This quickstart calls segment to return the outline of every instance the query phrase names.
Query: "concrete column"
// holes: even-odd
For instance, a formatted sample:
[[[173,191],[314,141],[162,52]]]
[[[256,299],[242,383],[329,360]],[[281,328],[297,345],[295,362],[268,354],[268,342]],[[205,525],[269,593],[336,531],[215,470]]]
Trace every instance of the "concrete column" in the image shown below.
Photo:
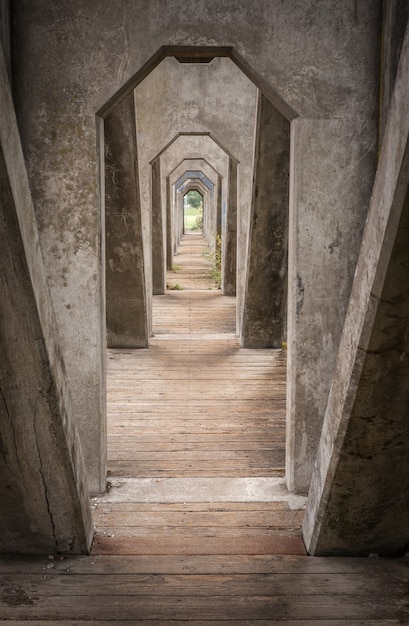
[[[160,156],[151,163],[151,208],[152,230],[152,271],[153,295],[164,295],[166,288],[166,228],[162,203],[161,182],[161,175]]]
[[[229,157],[228,192],[228,198],[227,213],[223,222],[224,223],[222,244],[223,248],[222,261],[222,291],[225,296],[236,296],[237,264],[237,206],[238,202],[237,193],[237,163],[233,158]]]
[[[106,310],[108,347],[123,348],[142,348],[148,346],[148,332],[141,213],[138,179],[138,168],[134,101],[132,93],[120,103],[105,121],[105,185],[106,261]]]
[[[286,479],[290,490],[300,493],[308,493],[338,348],[357,259],[375,171],[377,145],[374,119],[363,124],[360,118],[336,119],[296,119],[291,125],[289,248],[288,317],[288,354]]]
[[[252,210],[250,220],[249,248],[241,343],[244,348],[280,348],[285,325],[287,288],[287,264],[289,169],[289,152],[290,138],[289,123],[265,97],[260,95],[257,125]]]
[[[216,217],[214,235],[217,236],[222,237],[222,208],[223,204],[222,185],[223,179],[219,174],[218,176],[216,196],[216,212],[215,219]]]
[[[174,217],[172,209],[171,196],[171,189],[169,175],[166,178],[166,236],[167,240],[166,251],[166,259],[167,269],[171,270],[173,266],[174,233]]]
[[[409,537],[409,511],[408,507],[409,443],[408,403],[409,389],[409,271],[409,90],[407,78],[409,74],[409,31],[407,31],[399,65],[363,239],[342,336],[315,467],[312,479],[303,531],[307,548],[311,554],[338,554],[394,556],[403,554],[407,548]]]
[[[31,554],[67,553],[76,554],[88,551],[93,533],[87,481],[81,446],[75,422],[58,333],[47,282],[35,216],[3,56],[0,49],[0,213],[0,358],[0,552]]]

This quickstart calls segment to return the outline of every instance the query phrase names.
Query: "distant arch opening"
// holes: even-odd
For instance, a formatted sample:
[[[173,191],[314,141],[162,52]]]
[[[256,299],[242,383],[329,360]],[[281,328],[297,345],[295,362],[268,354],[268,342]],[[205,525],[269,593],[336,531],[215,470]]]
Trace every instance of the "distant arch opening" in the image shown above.
[[[204,202],[203,195],[198,190],[192,189],[187,192],[184,196],[183,207],[183,230],[184,234],[192,232],[199,234],[203,234],[203,208]]]

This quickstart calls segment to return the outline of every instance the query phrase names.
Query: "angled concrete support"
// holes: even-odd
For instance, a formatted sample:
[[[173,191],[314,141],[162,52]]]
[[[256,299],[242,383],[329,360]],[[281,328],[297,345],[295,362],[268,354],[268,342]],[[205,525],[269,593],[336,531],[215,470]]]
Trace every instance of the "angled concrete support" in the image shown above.
[[[87,552],[92,541],[93,529],[86,475],[81,446],[75,422],[62,354],[44,268],[36,222],[3,57],[0,50],[0,109],[2,113],[0,124],[0,289],[0,494],[0,552],[32,554],[67,553],[75,554]]]
[[[105,179],[106,267],[106,301],[107,339],[108,347],[125,348],[142,348],[148,346],[148,331],[141,217],[138,177],[135,113],[133,94],[129,95],[111,113],[105,121]]]
[[[290,140],[289,123],[281,114],[264,96],[260,94],[256,139],[253,197],[249,238],[249,251],[242,331],[242,346],[248,348],[281,347],[286,311],[287,283],[288,198],[289,192],[289,154]]]
[[[166,288],[166,228],[165,217],[162,202],[161,164],[159,155],[151,164],[151,208],[152,230],[152,273],[153,295],[164,295]]]
[[[399,65],[369,211],[342,337],[311,485],[303,531],[307,549],[312,554],[338,554],[395,556],[403,553],[407,548],[409,537],[408,479],[409,473],[409,433],[408,410],[409,382],[409,271],[409,90],[407,78],[409,74],[409,31],[407,31]]]

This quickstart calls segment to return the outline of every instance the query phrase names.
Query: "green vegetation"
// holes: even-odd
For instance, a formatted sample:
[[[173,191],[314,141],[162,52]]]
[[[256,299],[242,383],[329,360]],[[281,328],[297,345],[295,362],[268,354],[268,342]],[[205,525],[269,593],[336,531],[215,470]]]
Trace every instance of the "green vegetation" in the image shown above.
[[[191,190],[185,195],[184,218],[184,231],[201,231],[203,227],[203,198],[201,194],[195,190]]]
[[[216,246],[214,254],[208,255],[209,260],[212,266],[208,276],[214,280],[218,289],[222,288],[221,287],[221,269],[222,247],[222,243],[221,238],[218,234],[216,237]]]
[[[167,283],[166,287],[168,291],[169,290],[181,290],[184,288],[179,284],[177,283],[172,285],[172,284]]]

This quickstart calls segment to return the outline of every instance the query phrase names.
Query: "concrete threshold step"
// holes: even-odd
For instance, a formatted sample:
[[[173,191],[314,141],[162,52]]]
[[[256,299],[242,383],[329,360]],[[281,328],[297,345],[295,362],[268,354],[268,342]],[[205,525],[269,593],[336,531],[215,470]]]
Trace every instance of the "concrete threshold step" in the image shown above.
[[[286,487],[284,479],[275,477],[214,478],[122,478],[110,477],[110,489],[103,495],[93,500],[102,503],[137,502],[150,503],[223,502],[286,502],[291,510],[304,508],[306,501],[305,497],[289,493]]]
[[[234,341],[239,341],[238,336],[234,333],[227,332],[225,333],[202,333],[199,331],[193,331],[188,333],[184,332],[173,331],[172,333],[162,333],[159,331],[155,331],[150,339],[173,340],[193,340],[212,341],[223,340],[228,339]]]

